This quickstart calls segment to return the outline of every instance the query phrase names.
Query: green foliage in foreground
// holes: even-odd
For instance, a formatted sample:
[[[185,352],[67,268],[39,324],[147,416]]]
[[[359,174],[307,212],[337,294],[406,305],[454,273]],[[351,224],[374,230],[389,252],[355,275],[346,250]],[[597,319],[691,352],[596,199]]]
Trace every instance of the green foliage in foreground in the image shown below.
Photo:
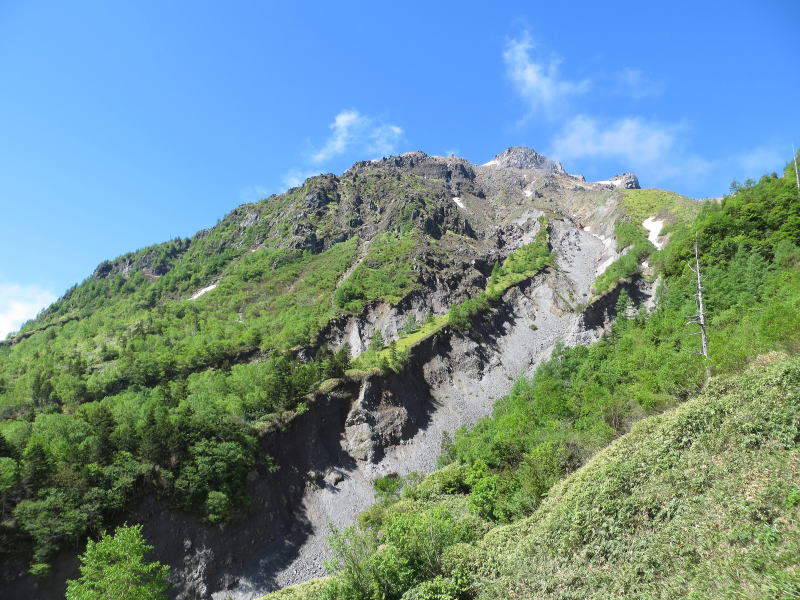
[[[112,598],[116,600],[166,600],[168,584],[167,579],[169,568],[157,562],[145,562],[145,556],[153,547],[146,544],[141,532],[142,526],[119,526],[113,536],[105,534],[96,542],[89,539],[85,553],[81,556],[80,577],[67,582],[66,600],[107,600]]]
[[[739,378],[717,381],[700,397],[664,415],[644,421],[573,476],[551,490],[541,508],[530,518],[492,532],[476,547],[472,564],[480,571],[474,582],[480,589],[479,598],[679,598],[796,598],[800,592],[800,514],[796,499],[800,486],[800,361],[794,359],[766,367],[760,366]]]

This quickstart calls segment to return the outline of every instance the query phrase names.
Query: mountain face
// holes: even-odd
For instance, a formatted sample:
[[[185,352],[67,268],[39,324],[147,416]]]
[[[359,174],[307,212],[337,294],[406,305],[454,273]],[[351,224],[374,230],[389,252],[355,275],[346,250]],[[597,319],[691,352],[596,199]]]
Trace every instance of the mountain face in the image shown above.
[[[592,184],[529,148],[514,147],[479,167],[459,158],[412,153],[356,164],[342,175],[321,175],[283,194],[236,208],[213,228],[101,263],[91,276],[0,345],[0,408],[3,412],[0,455],[14,472],[3,492],[3,578],[14,597],[61,598],[65,578],[75,576],[75,551],[86,537],[119,522],[141,522],[158,559],[171,566],[172,594],[178,598],[249,598],[323,574],[329,523],[347,527],[373,500],[373,480],[434,470],[444,436],[489,414],[494,401],[510,392],[515,377],[531,372],[558,347],[588,344],[600,338],[627,301],[652,308],[653,272],[646,259],[662,244],[661,227],[697,213],[693,200],[640,188],[634,174]],[[24,574],[31,563],[39,578]]]

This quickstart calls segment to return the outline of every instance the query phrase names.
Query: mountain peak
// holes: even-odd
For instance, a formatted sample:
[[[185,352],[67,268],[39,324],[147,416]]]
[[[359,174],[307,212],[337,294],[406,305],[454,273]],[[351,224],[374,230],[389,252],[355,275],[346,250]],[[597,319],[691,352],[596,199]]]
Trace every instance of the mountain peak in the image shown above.
[[[494,166],[502,168],[529,169],[536,169],[545,170],[561,174],[567,174],[560,163],[540,154],[533,149],[523,146],[513,146],[498,155],[483,166]]]

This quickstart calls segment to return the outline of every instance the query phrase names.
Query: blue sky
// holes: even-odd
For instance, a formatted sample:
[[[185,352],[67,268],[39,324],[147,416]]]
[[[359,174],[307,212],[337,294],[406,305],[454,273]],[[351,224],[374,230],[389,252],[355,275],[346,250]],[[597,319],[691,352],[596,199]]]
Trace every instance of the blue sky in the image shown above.
[[[800,70],[796,59],[800,5],[797,1],[649,3],[547,2],[159,2],[0,2],[0,337],[90,273],[101,260],[210,226],[236,205],[282,191],[313,173],[342,171],[355,161],[411,150],[460,155],[479,164],[511,145],[527,145],[562,162],[567,170],[597,181],[623,171],[636,171],[644,187],[664,187],[697,197],[723,195],[732,181],[779,169],[791,156],[791,143],[800,144]]]

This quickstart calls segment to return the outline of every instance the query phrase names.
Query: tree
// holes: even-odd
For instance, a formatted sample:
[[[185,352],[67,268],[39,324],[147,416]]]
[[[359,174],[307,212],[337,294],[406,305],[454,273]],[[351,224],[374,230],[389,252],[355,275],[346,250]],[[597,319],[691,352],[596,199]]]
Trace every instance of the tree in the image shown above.
[[[453,304],[450,309],[448,315],[448,322],[453,329],[457,331],[463,331],[469,328],[471,321],[469,313],[462,304]]]
[[[51,465],[50,456],[44,445],[38,441],[30,441],[23,453],[20,469],[20,474],[22,482],[27,491],[32,494],[34,490],[44,487],[49,483],[51,476]]]
[[[404,326],[401,332],[405,334],[410,334],[415,332],[418,328],[417,322],[415,317],[413,313],[409,313],[406,318]]]
[[[167,600],[166,591],[169,585],[167,578],[169,567],[156,562],[144,562],[144,556],[154,548],[147,544],[142,535],[142,525],[118,527],[113,536],[104,533],[99,541],[88,540],[86,552],[81,556],[80,578],[67,581],[66,600]]]
[[[0,432],[0,457],[15,457],[16,455],[15,449],[13,447],[7,440],[4,435]]]
[[[630,307],[631,303],[629,295],[625,289],[621,289],[615,306],[615,313],[617,318],[621,320],[627,319],[627,314]]]
[[[88,420],[97,439],[97,444],[95,449],[96,461],[102,464],[109,464],[114,450],[111,440],[112,435],[116,426],[116,422],[111,411],[106,404],[100,404],[95,410],[88,415]]]
[[[0,456],[0,517],[4,517],[7,498],[16,483],[17,471],[16,461],[12,458]]]
[[[384,346],[384,339],[380,330],[376,329],[372,337],[369,347],[370,350],[377,351],[381,350]]]

